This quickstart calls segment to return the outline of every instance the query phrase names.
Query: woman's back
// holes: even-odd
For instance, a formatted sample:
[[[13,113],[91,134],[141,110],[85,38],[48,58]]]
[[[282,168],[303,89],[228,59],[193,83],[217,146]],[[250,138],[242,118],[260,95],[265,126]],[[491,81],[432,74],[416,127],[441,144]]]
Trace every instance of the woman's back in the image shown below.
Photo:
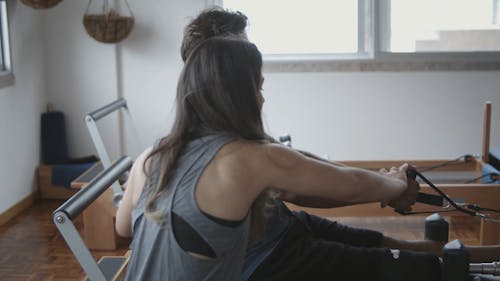
[[[145,187],[137,204],[132,213],[133,233],[132,254],[127,273],[127,280],[237,280],[240,275],[249,233],[249,216],[245,216],[243,220],[236,225],[230,226],[221,224],[200,209],[195,197],[196,187],[201,176],[213,158],[225,144],[235,139],[231,136],[225,135],[211,135],[192,141],[187,145],[178,161],[177,167],[171,179],[168,191],[161,195],[156,204],[164,219],[162,223],[158,224],[144,215],[145,196],[148,186],[155,184],[158,179],[160,166],[157,157],[151,158],[151,180]],[[182,242],[186,238],[180,235],[190,235],[205,241],[209,251],[213,250],[213,257],[206,256],[200,257],[186,249]]]
[[[122,202],[117,212],[116,226],[119,234],[129,236],[133,233],[132,255],[128,271],[128,280],[237,280],[240,274],[250,229],[249,214],[252,209],[252,235],[265,223],[264,204],[269,188],[298,195],[328,198],[339,202],[358,203],[381,201],[385,204],[400,196],[406,188],[406,176],[402,170],[392,172],[392,177],[369,171],[339,166],[305,156],[298,152],[274,143],[264,131],[261,117],[263,76],[261,72],[262,62],[261,56],[255,45],[248,42],[214,37],[203,42],[192,52],[186,62],[178,84],[176,118],[171,130],[157,149],[142,154],[134,164]],[[194,238],[182,247],[176,234],[176,215]],[[144,161],[151,161],[148,178],[151,182],[143,192],[146,176],[143,172]],[[209,132],[226,132],[193,140],[194,136],[206,135]],[[153,219],[158,213],[163,216],[164,222],[160,225]],[[197,247],[190,248],[196,243],[207,246],[206,253]],[[240,220],[240,224],[229,226],[224,224]],[[153,163],[160,154],[161,163]]]

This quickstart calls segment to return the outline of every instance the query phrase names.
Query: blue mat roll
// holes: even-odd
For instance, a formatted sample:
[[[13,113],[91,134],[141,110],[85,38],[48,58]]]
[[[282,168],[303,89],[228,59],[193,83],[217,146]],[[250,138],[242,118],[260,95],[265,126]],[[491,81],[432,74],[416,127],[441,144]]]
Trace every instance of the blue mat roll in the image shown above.
[[[59,111],[52,111],[41,114],[41,127],[42,159],[43,163],[51,165],[54,164],[65,164],[68,160],[68,149],[66,137],[65,120],[64,113]]]

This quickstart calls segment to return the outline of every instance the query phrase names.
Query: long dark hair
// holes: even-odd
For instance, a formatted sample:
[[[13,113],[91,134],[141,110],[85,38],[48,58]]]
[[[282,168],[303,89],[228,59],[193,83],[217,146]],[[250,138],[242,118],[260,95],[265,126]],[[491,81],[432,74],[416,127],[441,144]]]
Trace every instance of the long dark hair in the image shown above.
[[[169,134],[161,140],[160,145],[147,158],[159,153],[162,160],[161,170],[158,184],[148,187],[145,208],[145,215],[157,221],[164,216],[155,209],[155,201],[168,189],[169,180],[185,145],[192,140],[207,135],[217,133],[229,133],[241,139],[261,142],[272,141],[264,131],[257,96],[261,81],[262,57],[255,45],[247,41],[215,37],[205,41],[192,51],[185,64],[178,82],[176,102],[176,116],[174,124]],[[264,207],[269,197],[265,191],[254,203],[252,207],[252,237],[260,232],[265,220],[265,214]]]

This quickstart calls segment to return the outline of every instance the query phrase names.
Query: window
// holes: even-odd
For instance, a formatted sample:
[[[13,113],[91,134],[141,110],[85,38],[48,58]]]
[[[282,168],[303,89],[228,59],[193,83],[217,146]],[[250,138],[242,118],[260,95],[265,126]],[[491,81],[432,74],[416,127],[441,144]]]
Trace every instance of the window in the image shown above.
[[[339,67],[347,70],[378,70],[376,64],[385,66],[393,65],[385,70],[399,70],[392,67],[396,65],[413,70],[429,69],[440,70],[454,70],[457,62],[462,66],[485,70],[500,69],[500,0],[334,0],[301,0],[207,0],[209,4],[220,5],[228,9],[245,13],[249,19],[248,38],[262,50],[266,63],[273,62],[308,62],[322,63],[321,69],[330,69],[323,64],[328,61],[343,64]],[[347,65],[356,65],[354,69]],[[422,66],[415,67],[418,62]],[[413,65],[405,64],[412,61]]]
[[[390,10],[390,52],[464,52],[487,51],[500,51],[500,27],[497,17],[499,0],[421,0],[417,1],[405,0],[392,0]]]
[[[6,0],[0,0],[0,87],[5,87],[13,84],[13,78],[11,66],[10,46],[9,35],[9,29],[7,13],[7,5]]]
[[[224,6],[234,10],[241,10],[249,17],[249,26],[248,33],[249,39],[253,42],[266,54],[318,54],[341,53],[358,53],[358,28],[357,1],[349,0],[310,0],[306,2],[298,0],[254,0],[250,1],[234,0],[224,0]]]

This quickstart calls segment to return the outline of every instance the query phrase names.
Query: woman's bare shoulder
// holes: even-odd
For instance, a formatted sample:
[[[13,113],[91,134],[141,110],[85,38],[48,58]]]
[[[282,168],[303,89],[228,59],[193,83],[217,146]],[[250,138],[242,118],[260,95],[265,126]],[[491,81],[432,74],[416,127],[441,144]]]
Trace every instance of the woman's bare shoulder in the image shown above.
[[[289,168],[295,165],[299,161],[306,158],[300,153],[281,144],[275,143],[261,143],[249,141],[242,141],[238,140],[230,143],[223,147],[218,155],[218,159],[226,159],[232,161],[242,161],[247,164],[252,164],[259,168],[267,165],[277,166],[279,168]]]
[[[238,161],[243,164],[246,163],[260,162],[266,159],[269,150],[274,150],[274,146],[275,147],[283,146],[278,144],[261,143],[253,141],[241,140],[236,140],[225,145],[219,152],[216,156],[219,159],[226,161]],[[240,162],[241,160],[246,160],[242,162]]]
[[[138,201],[143,188],[146,181],[146,174],[149,169],[149,165],[145,164],[145,162],[150,162],[148,157],[151,153],[153,151],[153,147],[149,147],[143,151],[135,160],[130,172],[127,187],[128,188],[130,187],[132,191],[132,196],[134,204]]]
[[[265,188],[277,174],[282,174],[298,167],[305,156],[281,144],[269,143],[262,143],[247,141],[237,141],[229,144],[224,147],[216,158],[217,165],[223,169],[225,174],[230,174],[250,180],[256,184],[258,188]]]
[[[150,155],[153,150],[153,146],[151,146],[147,148],[142,152],[140,153],[136,159],[136,162],[140,162],[144,163],[144,162],[149,155]]]

